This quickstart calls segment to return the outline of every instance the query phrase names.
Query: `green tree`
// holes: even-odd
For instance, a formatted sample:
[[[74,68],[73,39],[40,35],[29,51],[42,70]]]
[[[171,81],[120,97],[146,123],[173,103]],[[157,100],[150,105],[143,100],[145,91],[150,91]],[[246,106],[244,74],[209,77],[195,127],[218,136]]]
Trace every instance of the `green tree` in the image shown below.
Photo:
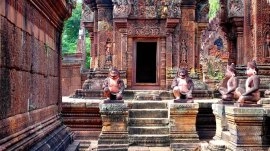
[[[78,35],[80,27],[80,23],[82,10],[82,5],[81,3],[77,3],[77,5],[75,9],[73,10],[72,15],[69,19],[65,21],[64,26],[64,28],[62,38],[62,52],[63,54],[68,53],[74,53],[76,52],[77,44]]]
[[[86,54],[85,67],[89,69],[90,68],[90,64],[91,60],[90,53],[91,46],[89,34],[86,30],[85,40],[85,44]]]
[[[208,1],[209,3],[209,21],[210,21],[214,18],[215,18],[217,14],[220,9],[220,0],[210,0]]]

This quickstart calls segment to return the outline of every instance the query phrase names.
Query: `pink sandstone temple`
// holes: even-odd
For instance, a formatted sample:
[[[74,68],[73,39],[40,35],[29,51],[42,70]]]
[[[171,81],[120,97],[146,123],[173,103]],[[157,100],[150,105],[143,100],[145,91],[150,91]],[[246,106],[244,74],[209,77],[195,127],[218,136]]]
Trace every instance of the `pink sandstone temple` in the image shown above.
[[[270,2],[266,0],[218,0],[219,8],[215,17],[210,18],[211,0],[83,0],[82,26],[89,32],[91,48],[73,55],[70,60],[63,56],[61,51],[61,39],[65,20],[71,16],[73,10],[76,6],[76,0],[0,0],[0,151],[15,151],[19,150],[44,151],[68,151],[87,150],[110,151],[160,150],[217,151],[266,151],[270,150],[270,12]],[[224,85],[223,81],[227,64],[235,63],[239,87],[245,87],[247,77],[245,73],[248,62],[256,60],[258,71],[256,75],[260,79],[258,91],[261,97],[255,104],[242,106],[234,102],[226,103],[220,103],[221,95],[217,90],[220,85]],[[103,103],[104,98],[101,86],[111,67],[117,67],[125,84],[125,89],[122,102],[115,102]],[[174,102],[171,86],[179,68],[186,68],[194,83],[193,102],[187,103],[180,103]],[[84,67],[86,52],[90,52],[91,61],[89,70]]]

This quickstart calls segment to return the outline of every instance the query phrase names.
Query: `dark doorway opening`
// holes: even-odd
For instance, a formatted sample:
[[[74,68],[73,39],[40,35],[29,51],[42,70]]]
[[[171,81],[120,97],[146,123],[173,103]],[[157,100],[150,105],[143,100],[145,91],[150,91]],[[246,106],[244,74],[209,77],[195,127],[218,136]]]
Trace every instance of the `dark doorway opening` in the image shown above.
[[[136,83],[156,83],[156,76],[157,72],[156,67],[157,44],[156,42],[137,42],[137,47],[136,54]]]

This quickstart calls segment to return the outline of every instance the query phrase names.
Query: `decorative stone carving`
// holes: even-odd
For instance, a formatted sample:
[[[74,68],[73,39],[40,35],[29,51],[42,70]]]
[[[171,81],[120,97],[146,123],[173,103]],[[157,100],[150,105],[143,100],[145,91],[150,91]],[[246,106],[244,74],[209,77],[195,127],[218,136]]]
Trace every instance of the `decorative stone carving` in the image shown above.
[[[181,12],[180,8],[182,0],[174,0],[169,2],[168,11],[168,18],[180,18],[181,16]]]
[[[240,17],[244,16],[244,5],[243,0],[229,0],[228,5],[228,16],[233,17]]]
[[[134,22],[134,24],[132,23],[128,23],[128,29],[127,34],[130,36],[140,36],[149,37],[165,35],[165,31],[160,30],[164,28],[165,28],[163,24],[159,24],[158,22],[154,21],[140,21],[138,22]]]
[[[112,0],[114,6],[113,9],[113,18],[127,18],[131,12],[132,3],[131,1],[133,0]]]
[[[199,1],[201,2],[197,3],[196,10],[196,18],[197,22],[208,22],[209,20],[208,14],[209,10],[209,5],[208,1]]]
[[[181,52],[181,63],[187,63],[187,57],[188,49],[186,43],[186,41],[184,40],[182,40],[181,45],[181,50],[180,48]]]
[[[94,12],[90,9],[88,5],[84,5],[83,13],[82,16],[82,20],[81,18],[82,22],[94,22]]]

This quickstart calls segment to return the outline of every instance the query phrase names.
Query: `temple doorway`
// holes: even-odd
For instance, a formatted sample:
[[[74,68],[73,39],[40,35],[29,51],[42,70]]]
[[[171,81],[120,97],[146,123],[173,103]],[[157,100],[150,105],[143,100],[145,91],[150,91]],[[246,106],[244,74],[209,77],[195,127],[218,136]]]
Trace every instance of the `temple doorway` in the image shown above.
[[[137,42],[136,45],[136,63],[135,80],[136,84],[140,85],[141,84],[146,85],[144,84],[155,85],[157,82],[157,42]]]

